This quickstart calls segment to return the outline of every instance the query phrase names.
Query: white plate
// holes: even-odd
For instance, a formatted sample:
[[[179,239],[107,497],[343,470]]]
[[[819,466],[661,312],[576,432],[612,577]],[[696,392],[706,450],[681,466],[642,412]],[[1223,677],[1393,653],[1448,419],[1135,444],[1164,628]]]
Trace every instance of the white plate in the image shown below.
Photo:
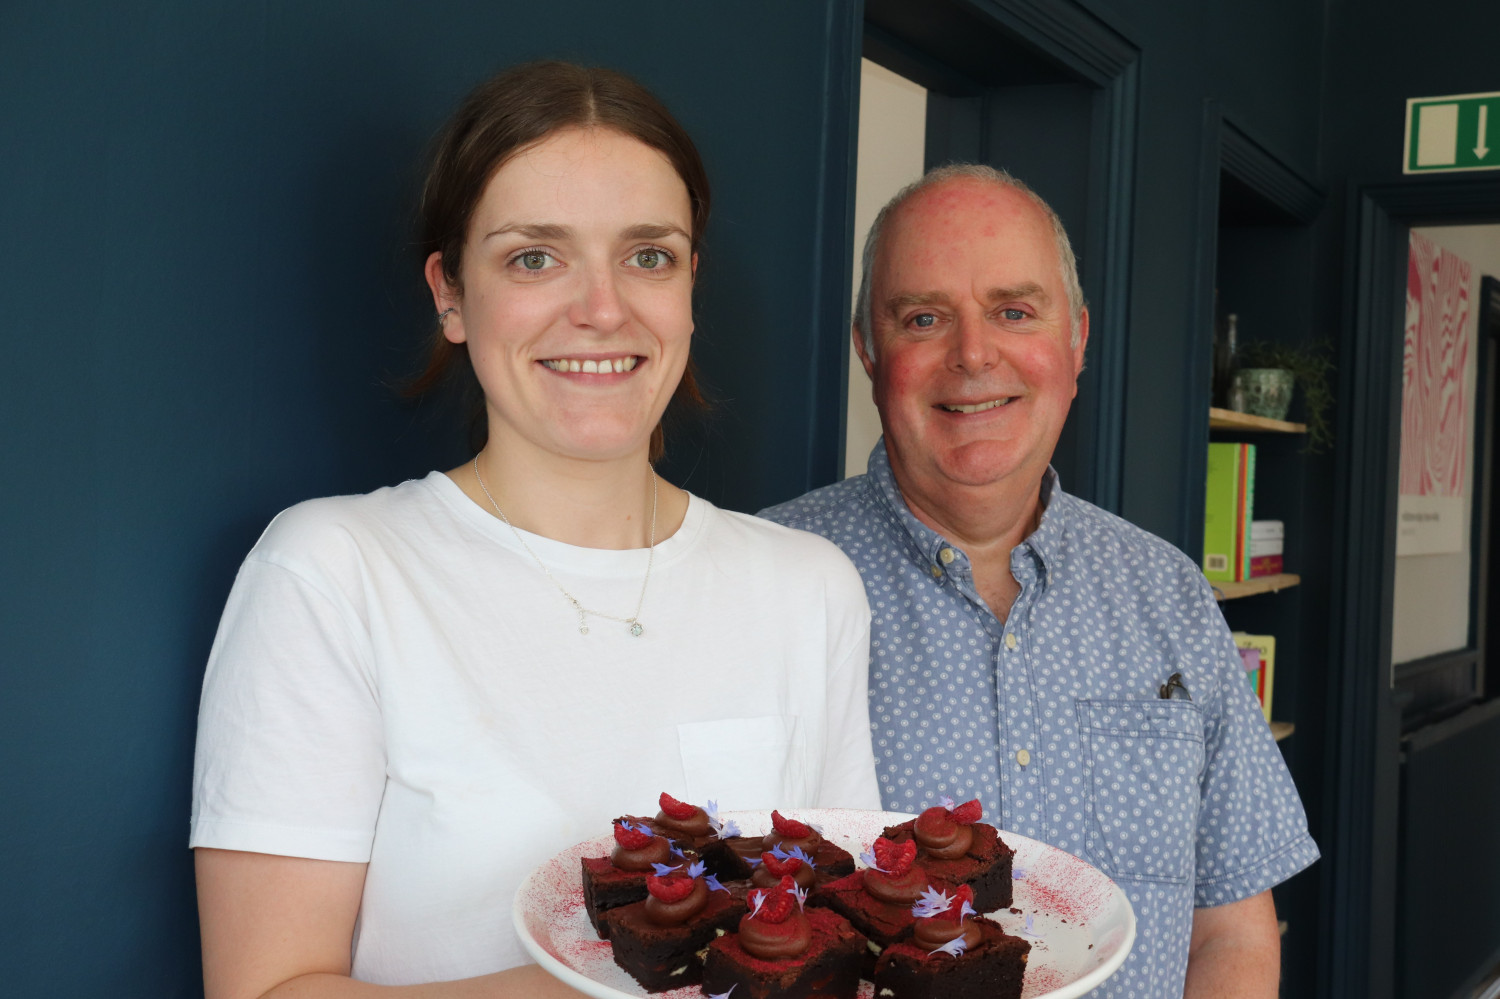
[[[1111,975],[1127,957],[1135,939],[1136,919],[1126,895],[1112,880],[1085,862],[1055,847],[1002,830],[1002,840],[1015,851],[1014,866],[1025,875],[1014,882],[1014,905],[1021,915],[1005,910],[990,914],[1010,933],[1026,937],[1032,944],[1022,999],[1069,999],[1085,995]],[[562,851],[531,873],[518,889],[513,910],[514,924],[523,945],[543,968],[570,986],[598,999],[632,999],[649,995],[613,961],[610,944],[597,938],[584,910],[580,877],[580,858],[608,855],[614,844],[610,833]],[[906,813],[828,809],[788,810],[789,816],[818,825],[825,837],[858,857],[885,827],[913,817]],[[747,835],[770,830],[770,811],[727,812]],[[664,999],[704,999],[699,986],[654,994]],[[873,988],[865,981],[859,996],[869,999]]]

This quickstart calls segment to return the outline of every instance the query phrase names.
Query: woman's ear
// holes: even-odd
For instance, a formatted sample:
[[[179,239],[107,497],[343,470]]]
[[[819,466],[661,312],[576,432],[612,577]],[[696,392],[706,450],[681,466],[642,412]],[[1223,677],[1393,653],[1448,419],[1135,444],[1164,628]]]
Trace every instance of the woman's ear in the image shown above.
[[[434,250],[428,257],[424,267],[424,275],[432,293],[434,306],[445,336],[450,342],[458,343],[466,342],[461,315],[459,293],[448,281],[442,265],[442,253]]]
[[[699,261],[699,254],[695,251],[691,256],[690,266],[691,270],[691,279],[694,284],[696,281],[696,277]]]

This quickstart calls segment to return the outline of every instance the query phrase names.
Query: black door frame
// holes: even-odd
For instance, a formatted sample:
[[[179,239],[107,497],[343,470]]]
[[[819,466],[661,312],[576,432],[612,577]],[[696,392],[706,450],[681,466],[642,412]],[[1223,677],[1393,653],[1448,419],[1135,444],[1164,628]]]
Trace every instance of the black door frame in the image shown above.
[[[1074,0],[955,0],[968,10],[1097,91],[1089,198],[1090,231],[1082,239],[1091,258],[1102,262],[1089,281],[1093,294],[1090,368],[1095,390],[1086,407],[1074,406],[1087,425],[1079,425],[1080,441],[1091,468],[1093,501],[1108,510],[1119,511],[1123,478],[1124,421],[1139,88],[1140,48]],[[814,392],[808,477],[812,486],[833,482],[842,475],[848,385],[849,293],[853,253],[853,204],[857,164],[858,92],[864,32],[864,0],[832,0],[829,9],[829,37],[839,50],[831,56],[824,108],[832,108],[851,93],[843,121],[827,114],[819,242],[822,271],[816,314]]]
[[[1327,785],[1335,796],[1325,850],[1324,911],[1338,916],[1324,921],[1319,994],[1351,999],[1387,999],[1393,995],[1401,706],[1392,687],[1390,616],[1393,603],[1403,341],[1393,333],[1403,327],[1408,232],[1413,226],[1500,222],[1500,184],[1493,173],[1479,179],[1468,176],[1418,178],[1394,183],[1351,185],[1347,218],[1346,317],[1340,335],[1339,422],[1341,426],[1335,508],[1342,513],[1335,558],[1335,596],[1329,684],[1331,747]]]

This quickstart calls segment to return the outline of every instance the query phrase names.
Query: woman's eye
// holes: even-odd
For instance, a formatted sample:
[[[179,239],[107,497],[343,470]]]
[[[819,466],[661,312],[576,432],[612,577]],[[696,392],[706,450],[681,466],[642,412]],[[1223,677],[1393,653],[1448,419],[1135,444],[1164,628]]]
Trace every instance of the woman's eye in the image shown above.
[[[515,259],[525,270],[534,272],[546,269],[553,260],[551,254],[538,250],[528,250],[519,254]]]
[[[632,266],[638,267],[645,270],[664,270],[675,260],[669,252],[659,248],[644,248],[634,252],[630,259]]]
[[[912,320],[912,324],[920,329],[925,329],[933,327],[936,323],[937,319],[934,315],[927,313],[916,315]]]

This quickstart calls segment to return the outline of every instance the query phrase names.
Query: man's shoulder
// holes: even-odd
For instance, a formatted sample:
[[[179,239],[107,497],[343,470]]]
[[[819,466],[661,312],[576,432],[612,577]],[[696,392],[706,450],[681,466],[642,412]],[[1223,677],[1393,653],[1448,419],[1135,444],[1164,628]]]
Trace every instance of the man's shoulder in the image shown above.
[[[868,475],[858,475],[811,491],[799,497],[761,510],[757,516],[782,525],[818,534],[836,541],[838,536],[856,525],[866,522],[869,511],[876,498]]]
[[[1186,573],[1193,577],[1201,575],[1195,562],[1172,543],[1121,517],[1078,497],[1058,491],[1053,498],[1063,518],[1063,535],[1068,551],[1085,557],[1106,558],[1113,563],[1127,568]]]

